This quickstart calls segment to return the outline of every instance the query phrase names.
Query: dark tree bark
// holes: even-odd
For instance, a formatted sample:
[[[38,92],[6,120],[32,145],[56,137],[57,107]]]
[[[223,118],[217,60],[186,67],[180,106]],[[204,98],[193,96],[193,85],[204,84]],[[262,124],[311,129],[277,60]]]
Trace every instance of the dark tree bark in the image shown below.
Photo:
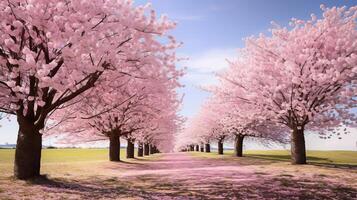
[[[296,128],[293,129],[291,137],[291,148],[292,164],[306,164],[306,154],[305,143],[304,132],[304,128],[303,126],[300,130]]]
[[[155,155],[157,153],[159,153],[159,150],[158,149],[154,144],[153,149],[154,147],[154,151]]]
[[[149,147],[149,152],[150,154],[154,154],[154,149],[153,145],[150,144]]]
[[[110,161],[120,161],[120,138],[118,134],[110,134],[109,137],[110,142],[109,147],[109,157]]]
[[[156,151],[156,146],[154,145],[152,145],[152,154],[158,153]]]
[[[24,119],[18,119],[19,127],[17,142],[15,154],[14,171],[14,176],[19,179],[23,180],[35,177],[40,175],[41,158],[42,140],[42,136],[37,128],[32,124],[34,123],[29,122]]]
[[[199,145],[196,145],[195,148],[196,151],[199,151]]]
[[[150,144],[146,143],[144,145],[144,154],[145,156],[149,155],[149,145]]]
[[[235,155],[238,157],[242,157],[243,155],[243,145],[244,135],[241,135],[239,134],[235,136]]]
[[[223,140],[222,139],[218,141],[218,154],[223,154]]]
[[[204,152],[204,145],[202,143],[200,146],[200,152]]]
[[[29,96],[35,96],[40,89],[42,93],[41,95],[42,99],[45,103],[43,106],[37,106],[36,110],[34,101],[28,102],[27,105],[26,114],[24,114],[24,101],[17,102],[20,107],[16,112],[12,111],[8,112],[12,114],[16,114],[19,128],[14,163],[14,177],[21,179],[29,179],[40,175],[42,140],[42,134],[39,132],[44,128],[45,122],[51,112],[57,109],[64,104],[75,98],[94,86],[99,77],[103,74],[103,71],[97,71],[87,75],[84,79],[78,81],[81,86],[75,90],[63,90],[65,93],[60,93],[55,89],[47,87],[41,89],[38,84],[39,80],[33,75],[27,76],[20,76],[16,77],[17,86],[24,79],[29,78]],[[59,70],[63,64],[63,59],[60,59],[56,66],[49,71],[48,76],[53,78]],[[46,63],[50,63],[51,59],[46,48],[42,48]],[[109,65],[106,61],[102,65],[105,69]],[[7,65],[12,71],[13,65]],[[56,95],[59,97],[55,102],[54,99]],[[16,96],[12,91],[11,93],[12,97]],[[7,112],[7,108],[1,107],[6,110]],[[37,51],[32,49],[33,52]],[[4,54],[3,56],[8,56]]]
[[[134,144],[129,138],[127,141],[127,149],[126,158],[134,158]]]
[[[139,142],[138,145],[138,152],[137,153],[138,157],[143,157],[143,143]]]
[[[194,145],[190,145],[190,151],[194,151]]]
[[[205,152],[209,153],[210,151],[210,144],[208,143],[206,144],[205,145]]]

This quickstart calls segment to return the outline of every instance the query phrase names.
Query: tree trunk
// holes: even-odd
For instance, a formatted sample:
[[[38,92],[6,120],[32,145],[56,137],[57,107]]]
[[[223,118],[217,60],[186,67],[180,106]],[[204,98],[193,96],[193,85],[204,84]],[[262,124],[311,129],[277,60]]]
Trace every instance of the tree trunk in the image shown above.
[[[14,176],[19,179],[23,180],[35,177],[40,175],[41,158],[42,140],[42,136],[33,124],[27,122],[22,120],[22,123],[18,119],[19,124],[19,128],[16,149],[15,153],[14,172]]]
[[[149,144],[145,143],[144,146],[144,154],[145,156],[149,155]]]
[[[194,145],[190,145],[190,151],[194,151]]]
[[[159,153],[158,149],[155,145],[154,148],[154,153]]]
[[[154,154],[154,150],[153,145],[150,144],[149,147],[149,152],[150,154]]]
[[[223,154],[223,142],[224,141],[220,140],[218,142],[218,154]]]
[[[111,134],[109,137],[110,142],[109,147],[109,157],[110,161],[120,161],[120,138],[118,134]]]
[[[210,144],[208,143],[206,144],[205,145],[205,152],[209,153],[210,151]]]
[[[151,148],[151,154],[155,154],[156,152],[155,145],[152,145]]]
[[[235,136],[235,155],[238,157],[242,157],[243,155],[243,143],[244,137],[243,135],[239,135],[239,134]]]
[[[200,146],[200,152],[204,152],[204,147],[202,143]]]
[[[199,151],[199,145],[196,145],[195,147],[195,151]]]
[[[143,143],[139,142],[138,145],[138,154],[137,152],[138,157],[143,157]]]
[[[126,158],[134,158],[134,144],[129,138],[127,141],[127,149]]]
[[[293,129],[291,137],[291,148],[292,164],[306,164],[306,154],[305,143],[304,132],[304,128],[303,126],[300,130],[296,128]]]

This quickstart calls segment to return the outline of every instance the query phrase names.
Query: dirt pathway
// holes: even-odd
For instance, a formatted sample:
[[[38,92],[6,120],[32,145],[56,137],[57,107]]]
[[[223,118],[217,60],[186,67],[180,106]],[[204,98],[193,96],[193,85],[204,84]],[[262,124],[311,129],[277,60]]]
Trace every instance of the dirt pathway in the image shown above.
[[[71,170],[71,174],[53,173],[48,178],[27,182],[12,180],[0,180],[0,190],[3,186],[3,192],[0,191],[0,199],[156,199],[160,200],[171,199],[357,199],[357,188],[354,181],[357,177],[357,170],[325,169],[310,165],[298,168],[285,163],[275,163],[271,161],[247,158],[237,159],[230,158],[226,159],[205,158],[194,156],[189,153],[172,153],[161,155],[154,159],[136,159],[129,162],[114,163],[110,162],[92,163],[86,165],[82,164],[78,171]],[[345,175],[346,179],[340,177]]]
[[[136,168],[120,174],[119,178],[136,186],[134,190],[136,194],[135,198],[154,199],[352,199],[357,198],[357,188],[351,188],[332,180],[327,177],[320,177],[313,175],[304,173],[296,175],[295,167],[290,170],[275,167],[274,162],[259,160],[246,160],[239,162],[236,160],[218,159],[195,157],[188,153],[172,153],[170,154],[163,154],[160,160],[150,161]]]

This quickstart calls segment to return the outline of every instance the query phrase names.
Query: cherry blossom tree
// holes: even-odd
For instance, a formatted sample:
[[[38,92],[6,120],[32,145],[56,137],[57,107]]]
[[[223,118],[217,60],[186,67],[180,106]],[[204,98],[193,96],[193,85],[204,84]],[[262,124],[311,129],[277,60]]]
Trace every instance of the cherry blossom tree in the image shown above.
[[[199,145],[203,146],[203,144],[207,145],[207,149],[210,153],[210,146],[208,145],[210,141],[217,141],[218,147],[218,153],[223,155],[223,143],[225,139],[228,139],[229,134],[221,120],[221,116],[218,115],[215,108],[217,102],[213,99],[210,99],[204,103],[201,108],[198,114],[194,118],[189,121],[189,124],[183,132],[179,135],[176,146],[176,149],[181,149],[188,145],[196,145],[196,151],[200,150]]]
[[[252,116],[253,113],[249,112],[251,108],[244,107],[237,105],[232,105],[228,102],[221,102],[219,106],[215,106],[217,108],[217,115],[222,116],[222,122],[227,132],[232,135],[234,140],[234,144],[235,156],[239,157],[243,157],[243,144],[244,138],[248,137],[253,138],[259,139],[260,142],[274,142],[285,143],[287,142],[286,133],[288,132],[286,128],[275,124],[269,121],[263,120],[259,120],[259,116]]]
[[[133,94],[129,93],[116,94],[115,101],[111,101],[107,104],[95,95],[93,100],[98,103],[88,103],[83,100],[77,105],[76,114],[66,118],[71,120],[65,122],[60,118],[56,121],[54,116],[55,125],[59,120],[62,124],[57,128],[50,130],[45,134],[49,137],[55,135],[66,135],[65,139],[67,143],[75,143],[89,141],[104,140],[109,139],[109,157],[111,161],[120,161],[120,137],[124,137],[128,142],[127,157],[131,159],[134,155],[134,142],[151,144],[160,131],[166,130],[168,133],[173,127],[166,127],[177,117],[176,112],[172,111],[178,103],[175,99],[165,102],[165,97],[162,91],[154,96],[153,89],[148,87],[143,90],[138,90]],[[112,106],[109,106],[115,109],[108,109],[108,104]],[[59,112],[62,117],[67,115]],[[171,106],[166,103],[174,103]],[[120,105],[116,104],[121,101]],[[139,87],[131,87],[134,89]]]
[[[258,138],[262,141],[286,142],[285,134],[287,129],[270,122],[261,120],[258,120],[258,116],[252,116],[254,113],[249,112],[251,108],[245,104],[239,105],[228,102],[223,99],[219,98],[220,96],[213,95],[202,107],[198,115],[190,121],[190,124],[186,131],[186,137],[191,139],[187,144],[191,143],[200,144],[202,152],[203,148],[202,144],[206,144],[207,148],[206,152],[210,152],[209,141],[215,140],[218,141],[218,153],[223,155],[223,141],[229,141],[234,138],[235,155],[241,157],[243,154],[243,140],[245,137]]]
[[[215,91],[221,98],[240,107],[248,106],[253,119],[272,122],[286,126],[291,132],[291,144],[292,164],[305,164],[306,160],[304,132],[307,130],[318,131],[322,134],[330,134],[332,129],[340,127],[356,125],[357,119],[356,114],[351,111],[356,107],[357,81],[357,34],[356,27],[357,7],[326,8],[322,5],[323,16],[320,20],[314,15],[307,21],[292,19],[290,28],[282,28],[277,25],[271,30],[272,36],[266,36],[262,34],[258,37],[251,37],[246,40],[246,47],[241,50],[239,59],[230,63],[229,69],[219,75],[222,83]]]
[[[200,124],[200,119],[197,114],[196,116],[195,116],[189,120],[185,120],[185,124],[180,131],[176,134],[175,139],[175,150],[178,151],[186,150],[189,151],[195,151],[196,149],[196,145],[199,144],[199,143],[205,132],[204,131],[202,124]]]
[[[112,92],[104,98],[97,95],[99,91],[95,90],[104,90],[100,86],[94,90],[91,96],[87,95],[81,102],[75,105],[77,111],[72,113],[73,107],[70,109],[64,109],[53,116],[54,127],[49,127],[46,133],[47,137],[60,134],[66,134],[65,139],[67,143],[71,143],[109,139],[109,157],[111,161],[120,161],[120,137],[126,138],[127,142],[127,158],[134,158],[134,142],[139,141],[139,147],[152,142],[160,132],[173,133],[175,126],[171,126],[178,117],[176,113],[177,109],[180,104],[175,93],[175,89],[178,85],[177,81],[178,77],[175,70],[173,74],[169,71],[163,76],[165,66],[161,66],[161,70],[155,71],[162,74],[144,74],[145,71],[140,71],[142,77],[128,80],[122,78],[115,82],[111,81]],[[108,83],[104,85],[108,88]],[[57,125],[61,122],[61,126]]]
[[[134,7],[131,1],[110,0],[106,1],[96,0],[91,1],[41,0],[9,0],[0,2],[1,31],[0,38],[0,111],[12,115],[16,115],[19,126],[17,146],[15,156],[15,177],[22,179],[30,178],[40,174],[40,167],[42,136],[42,131],[45,126],[49,116],[59,109],[68,108],[80,101],[92,89],[111,80],[116,80],[123,75],[131,76],[134,71],[139,71],[138,66],[153,68],[159,64],[174,68],[172,62],[174,54],[166,52],[176,47],[171,36],[169,45],[163,45],[157,40],[161,36],[166,37],[166,31],[174,27],[174,23],[169,22],[165,17],[157,21],[154,10],[150,15],[144,14],[150,9],[146,6]],[[96,95],[102,95],[109,94],[106,89]]]
[[[173,147],[174,136],[177,130],[180,128],[182,121],[181,117],[177,115],[178,101],[177,103],[170,105],[174,107],[168,107],[168,105],[163,108],[157,109],[155,110],[156,116],[151,115],[147,120],[144,125],[142,129],[133,133],[132,137],[134,137],[138,143],[138,147],[142,147],[140,151],[140,156],[152,154],[160,152],[170,152],[173,150],[174,146]]]

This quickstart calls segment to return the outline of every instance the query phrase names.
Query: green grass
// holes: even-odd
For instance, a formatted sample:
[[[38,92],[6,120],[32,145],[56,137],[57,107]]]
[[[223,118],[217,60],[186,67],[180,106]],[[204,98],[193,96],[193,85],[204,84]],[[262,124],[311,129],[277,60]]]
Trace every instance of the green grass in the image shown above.
[[[62,163],[73,162],[94,161],[104,161],[108,160],[109,154],[107,149],[42,149],[42,156],[41,163]],[[15,150],[13,149],[0,149],[0,164],[11,164],[14,162],[14,158]],[[120,155],[121,159],[125,159],[126,155],[126,149],[121,149]],[[135,154],[136,156],[136,151]]]
[[[109,162],[109,149],[42,149],[41,166],[41,174],[48,174],[60,176],[74,174],[86,174],[97,173],[90,170],[88,170],[88,166],[98,170],[101,166],[109,164],[109,163],[114,164],[113,162]],[[11,176],[13,172],[15,149],[0,149],[0,179],[5,176],[6,177]],[[120,152],[120,156],[122,161],[121,164],[128,163],[134,163],[138,161],[137,159],[126,159],[126,149],[122,148]],[[147,157],[140,158],[140,160],[149,160],[156,159],[158,155],[154,154]],[[137,152],[135,148],[135,155],[137,155]]]
[[[357,151],[317,151],[307,151],[307,159],[309,163],[320,164],[355,165],[357,166]],[[290,156],[290,151],[286,150],[248,150],[244,152],[244,156],[250,158],[254,158],[270,160],[279,161],[290,161],[291,157]],[[203,156],[209,158],[228,158],[233,156],[233,150],[226,150],[223,155],[217,155],[217,152],[205,153],[194,152],[195,155]]]

